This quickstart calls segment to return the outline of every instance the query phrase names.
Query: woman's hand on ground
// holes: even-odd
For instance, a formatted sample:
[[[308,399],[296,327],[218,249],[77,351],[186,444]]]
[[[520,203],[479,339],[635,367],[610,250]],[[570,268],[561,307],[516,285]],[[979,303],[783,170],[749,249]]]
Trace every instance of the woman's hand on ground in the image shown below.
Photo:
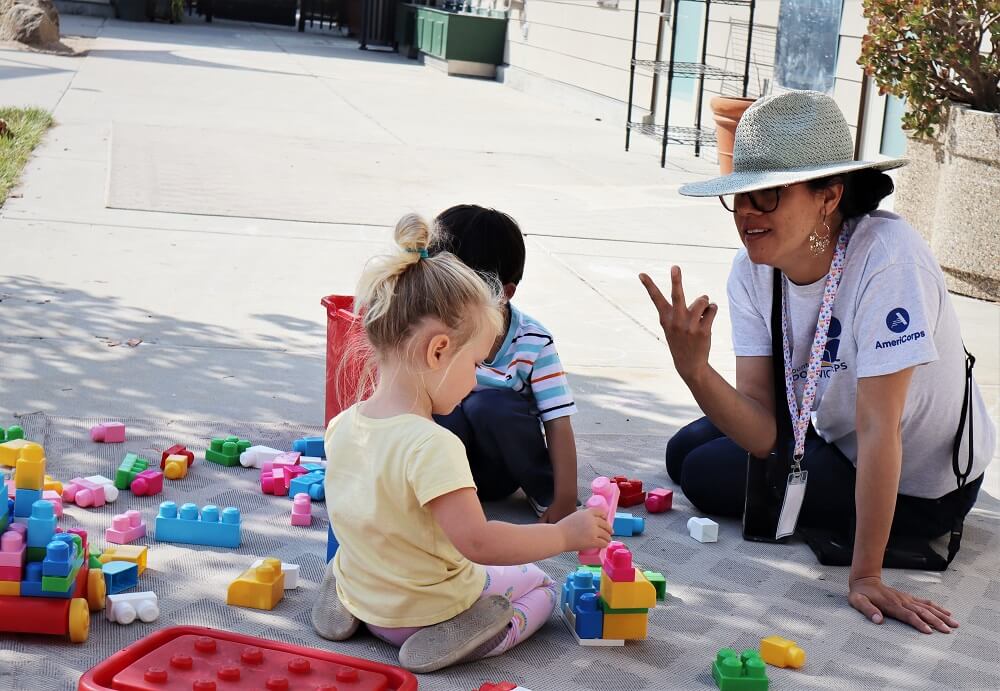
[[[881,624],[885,615],[910,625],[923,633],[930,634],[935,629],[943,633],[950,633],[952,629],[958,627],[959,623],[951,617],[951,613],[929,600],[916,598],[905,592],[894,589],[884,584],[878,576],[857,578],[851,582],[848,599],[851,605],[874,623]]]
[[[686,305],[680,268],[674,265],[671,269],[671,301],[667,300],[653,280],[646,274],[640,274],[640,279],[658,312],[659,320],[672,355],[675,368],[682,378],[687,379],[707,364],[711,343],[711,330],[714,319],[718,311],[718,306],[710,301],[708,297],[703,295],[690,304]]]
[[[566,517],[575,512],[577,508],[575,496],[562,502],[558,499],[554,500],[539,519],[539,523],[557,523]]]
[[[611,539],[611,526],[599,508],[574,511],[558,522],[557,526],[562,532],[564,540],[564,551],[578,551],[590,549],[600,549],[606,547]]]

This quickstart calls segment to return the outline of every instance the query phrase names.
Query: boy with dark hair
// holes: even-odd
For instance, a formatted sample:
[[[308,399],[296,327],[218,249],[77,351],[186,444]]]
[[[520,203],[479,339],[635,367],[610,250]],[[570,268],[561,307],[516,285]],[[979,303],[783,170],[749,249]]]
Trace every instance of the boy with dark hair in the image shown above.
[[[540,323],[509,304],[522,277],[526,253],[522,234],[516,222],[505,213],[473,205],[459,205],[442,212],[437,218],[441,238],[431,252],[450,251],[476,271],[496,276],[504,288],[506,328],[477,372],[477,388],[449,415],[436,417],[437,421],[458,436],[464,443],[481,500],[499,500],[522,488],[542,522],[556,522],[577,509],[577,455],[570,417],[577,410],[551,334]]]

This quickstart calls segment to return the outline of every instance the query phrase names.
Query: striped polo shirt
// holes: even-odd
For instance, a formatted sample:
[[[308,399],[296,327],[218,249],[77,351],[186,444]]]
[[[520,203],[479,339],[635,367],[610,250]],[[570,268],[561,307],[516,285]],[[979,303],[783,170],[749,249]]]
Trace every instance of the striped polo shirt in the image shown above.
[[[532,400],[534,407],[542,422],[572,415],[577,411],[553,338],[547,329],[534,319],[509,304],[511,314],[510,323],[505,339],[493,360],[482,364],[477,368],[478,391],[489,387],[498,388],[510,388]]]

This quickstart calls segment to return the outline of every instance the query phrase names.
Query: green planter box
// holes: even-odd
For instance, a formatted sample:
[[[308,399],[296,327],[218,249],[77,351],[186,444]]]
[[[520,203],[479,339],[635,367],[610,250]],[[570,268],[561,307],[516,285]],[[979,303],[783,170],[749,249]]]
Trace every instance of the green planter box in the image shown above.
[[[494,78],[497,65],[502,64],[507,20],[503,17],[451,12],[425,7],[416,7],[416,45],[422,53],[447,62],[447,73]]]

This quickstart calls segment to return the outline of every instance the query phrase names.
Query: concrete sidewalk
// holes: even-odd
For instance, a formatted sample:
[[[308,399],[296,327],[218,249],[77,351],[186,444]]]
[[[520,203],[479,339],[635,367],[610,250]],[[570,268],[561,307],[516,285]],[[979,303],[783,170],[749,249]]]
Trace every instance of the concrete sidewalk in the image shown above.
[[[734,372],[724,283],[739,240],[719,203],[680,198],[679,184],[715,173],[715,164],[674,146],[662,171],[655,143],[639,138],[630,153],[623,152],[623,129],[487,81],[453,78],[390,54],[359,51],[354,41],[239,23],[132,24],[66,16],[63,33],[91,37],[88,56],[74,58],[0,49],[0,105],[39,105],[53,111],[57,124],[26,169],[22,185],[0,211],[4,265],[0,269],[0,418],[37,411],[60,416],[290,423],[317,431],[322,424],[325,344],[324,294],[350,294],[363,262],[387,242],[393,221],[411,209],[429,216],[454,203],[482,203],[512,213],[529,236],[529,264],[516,303],[553,329],[578,400],[577,434],[646,438],[643,476],[665,484],[660,448],[674,431],[700,413],[672,366],[652,308],[636,276],[642,270],[664,278],[671,263],[682,265],[688,295],[706,293],[720,304],[710,360],[723,374]],[[978,357],[976,375],[996,419],[1000,389],[1000,307],[956,297],[967,345]],[[1000,497],[995,462],[984,488]],[[112,153],[112,137],[131,145]],[[582,476],[595,459],[580,458]]]

